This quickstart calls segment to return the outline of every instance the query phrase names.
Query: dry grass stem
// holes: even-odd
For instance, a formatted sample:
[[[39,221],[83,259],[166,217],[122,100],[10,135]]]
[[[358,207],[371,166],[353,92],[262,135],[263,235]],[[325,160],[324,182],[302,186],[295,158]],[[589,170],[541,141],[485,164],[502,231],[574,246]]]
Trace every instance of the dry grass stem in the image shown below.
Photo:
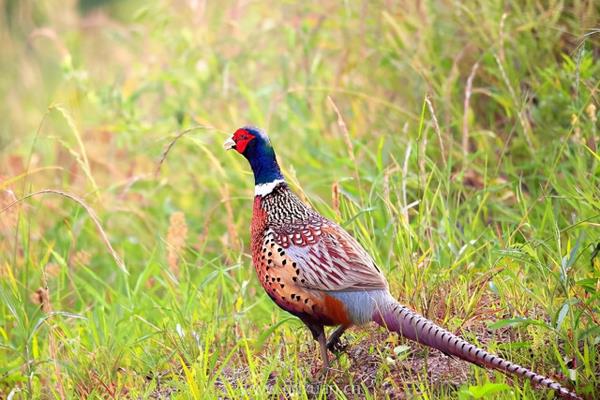
[[[22,202],[27,199],[43,194],[55,194],[70,199],[84,208],[96,226],[99,233],[109,252],[117,265],[123,272],[128,273],[125,265],[121,258],[113,248],[99,219],[93,208],[91,207],[76,195],[66,192],[54,189],[45,189],[29,194],[16,200],[0,210],[0,215],[2,214],[12,207]]]
[[[356,162],[354,152],[352,141],[346,124],[337,106],[333,100],[329,95],[327,98],[337,117],[337,123],[343,135],[350,159],[355,163]]]
[[[62,381],[62,375],[60,365],[58,359],[58,348],[55,335],[55,329],[49,322],[49,317],[44,320],[48,327],[49,332],[48,337],[48,344],[50,356],[53,362],[54,370],[56,377],[56,389],[62,399],[66,399],[65,390]],[[44,277],[44,287],[41,287],[31,294],[30,298],[33,303],[40,306],[40,308],[44,314],[49,315],[53,312],[53,310],[50,298],[50,291]]]
[[[336,181],[334,181],[331,186],[332,203],[332,207],[336,215],[339,219],[340,213],[340,194],[339,183]]]
[[[469,151],[469,119],[470,99],[472,94],[473,88],[473,81],[477,71],[479,67],[479,61],[477,61],[472,67],[471,71],[467,80],[465,91],[463,111],[462,132],[462,148],[464,160],[466,162]]]
[[[440,145],[440,151],[442,158],[442,160],[445,167],[447,163],[447,153],[442,137],[441,129],[440,128],[433,105],[428,94],[425,98],[428,108],[431,114],[435,132],[436,132]]]
[[[82,136],[73,118],[68,110],[62,106],[56,104],[48,107],[48,112],[55,111],[59,113],[63,118],[76,140],[79,148],[79,153],[65,146],[74,156],[76,161],[81,167],[92,186],[95,194],[100,201],[100,191],[93,175],[85,146],[83,142]]]
[[[47,287],[39,287],[31,296],[31,300],[34,304],[39,305],[41,310],[48,315],[52,311],[52,307],[50,302],[49,291]]]
[[[509,92],[515,108],[517,111],[518,119],[523,131],[523,134],[531,152],[534,149],[532,135],[531,126],[524,112],[523,107],[519,101],[515,91],[511,84],[503,64],[498,55],[495,54],[494,56],[503,80]]]
[[[185,246],[188,232],[188,228],[186,222],[184,212],[176,211],[171,216],[167,236],[167,251],[168,249],[167,261],[169,268],[175,277],[179,277],[179,259],[182,251]]]
[[[174,137],[165,147],[163,151],[159,160],[156,165],[154,174],[155,180],[158,176],[161,168],[169,153],[177,141],[182,137],[187,134],[196,130],[203,129],[216,129],[210,126],[204,125],[197,125],[192,127],[191,127],[180,132],[176,135]]]
[[[360,193],[362,193],[362,187],[357,163],[356,158],[354,153],[354,149],[351,137],[346,124],[339,109],[331,97],[332,96],[327,96],[328,101],[335,113],[337,117],[337,123],[343,135],[344,139],[347,149],[348,155],[354,167],[354,173],[358,188]]]

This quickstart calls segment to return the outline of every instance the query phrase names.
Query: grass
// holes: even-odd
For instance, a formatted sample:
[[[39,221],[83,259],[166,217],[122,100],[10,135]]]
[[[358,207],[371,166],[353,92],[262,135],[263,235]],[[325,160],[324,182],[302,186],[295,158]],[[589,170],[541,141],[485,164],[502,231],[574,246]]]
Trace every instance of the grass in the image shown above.
[[[301,322],[275,307],[259,286],[248,256],[252,179],[244,160],[220,149],[226,134],[249,122],[269,131],[290,184],[313,206],[351,231],[386,272],[393,295],[438,323],[514,361],[562,381],[590,399],[600,396],[600,257],[600,159],[598,124],[600,57],[597,29],[600,11],[595,1],[432,1],[398,5],[386,1],[323,3],[85,1],[60,8],[48,1],[6,0],[3,4],[2,45],[0,161],[0,398],[262,398],[270,395],[283,398],[551,398],[553,394],[535,390],[527,383],[451,360],[371,326],[348,332],[349,348],[325,382],[311,381],[319,362],[313,341]]]

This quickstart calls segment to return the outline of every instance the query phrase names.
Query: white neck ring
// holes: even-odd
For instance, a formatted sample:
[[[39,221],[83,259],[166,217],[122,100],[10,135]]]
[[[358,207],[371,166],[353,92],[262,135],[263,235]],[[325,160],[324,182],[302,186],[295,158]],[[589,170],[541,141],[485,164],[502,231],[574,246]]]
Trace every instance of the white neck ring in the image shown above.
[[[255,196],[261,196],[263,197],[271,193],[276,186],[281,183],[284,182],[284,179],[277,179],[271,182],[255,185]]]

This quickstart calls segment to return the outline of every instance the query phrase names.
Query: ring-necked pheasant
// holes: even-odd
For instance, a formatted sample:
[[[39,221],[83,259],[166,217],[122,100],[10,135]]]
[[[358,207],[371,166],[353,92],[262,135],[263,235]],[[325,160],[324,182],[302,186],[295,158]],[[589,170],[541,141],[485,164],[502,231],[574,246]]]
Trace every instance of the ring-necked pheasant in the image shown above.
[[[489,353],[467,342],[399,303],[390,294],[386,279],[371,257],[355,239],[340,226],[324,217],[302,202],[288,187],[278,165],[274,150],[267,135],[256,127],[244,127],[237,130],[224,144],[225,149],[235,149],[249,161],[255,180],[255,194],[251,227],[252,260],[261,284],[273,301],[283,309],[300,318],[308,327],[319,344],[325,370],[330,366],[327,351],[336,347],[343,332],[352,325],[360,325],[372,321],[407,338],[478,365],[527,378],[534,383],[553,389],[562,397],[576,399],[581,398],[553,380]],[[327,343],[323,326],[338,326]]]

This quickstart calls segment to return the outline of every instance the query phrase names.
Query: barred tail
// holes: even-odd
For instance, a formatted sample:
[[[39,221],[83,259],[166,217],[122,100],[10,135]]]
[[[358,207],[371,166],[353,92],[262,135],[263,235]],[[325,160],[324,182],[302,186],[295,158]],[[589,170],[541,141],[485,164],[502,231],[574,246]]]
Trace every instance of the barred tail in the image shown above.
[[[556,391],[559,396],[566,399],[572,399],[583,400],[577,394],[569,390],[550,378],[537,374],[532,371],[521,366],[491,354],[467,342],[459,337],[440,327],[424,317],[394,301],[394,303],[384,305],[373,313],[373,320],[380,325],[407,338],[439,350],[447,354],[455,356],[480,366],[498,370],[504,373],[517,375],[528,379],[535,384],[544,386]]]

